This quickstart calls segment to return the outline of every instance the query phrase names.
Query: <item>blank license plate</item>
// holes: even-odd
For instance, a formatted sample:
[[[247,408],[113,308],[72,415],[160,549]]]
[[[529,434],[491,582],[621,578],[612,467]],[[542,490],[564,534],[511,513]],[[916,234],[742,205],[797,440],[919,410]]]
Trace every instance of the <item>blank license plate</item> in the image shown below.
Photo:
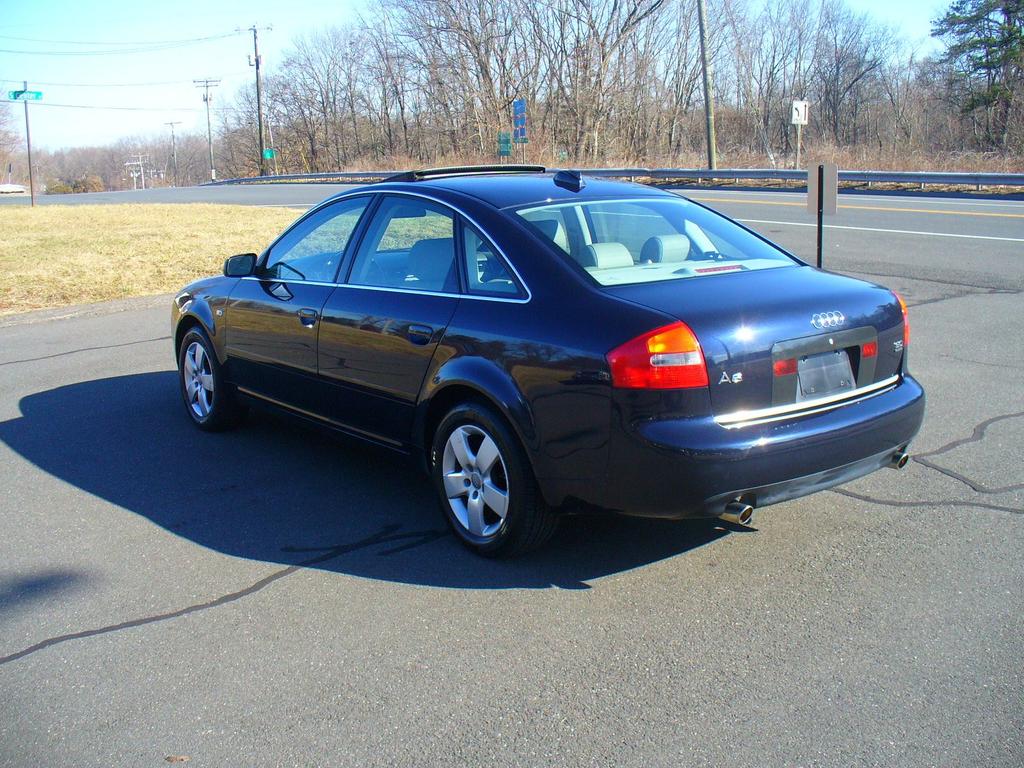
[[[855,382],[848,354],[844,349],[798,358],[797,371],[798,375],[797,402],[819,398],[854,389]]]

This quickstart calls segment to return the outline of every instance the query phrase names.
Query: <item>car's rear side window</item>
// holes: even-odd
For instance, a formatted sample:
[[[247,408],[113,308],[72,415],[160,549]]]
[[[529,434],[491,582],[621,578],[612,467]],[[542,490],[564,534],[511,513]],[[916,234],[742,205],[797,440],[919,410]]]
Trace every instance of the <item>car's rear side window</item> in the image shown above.
[[[798,263],[785,253],[723,216],[680,198],[660,197],[629,200],[595,200],[532,206],[516,211],[535,231],[580,266],[600,285],[615,285],[672,280],[727,273],[791,266]]]
[[[395,196],[385,198],[374,214],[356,255],[349,280],[351,284],[440,292],[458,293],[458,281],[455,264],[454,216],[448,209],[425,200]]]
[[[471,226],[463,224],[463,239],[466,262],[466,284],[470,293],[484,295],[505,296],[519,296],[522,292],[509,268],[488,240],[484,238]]]

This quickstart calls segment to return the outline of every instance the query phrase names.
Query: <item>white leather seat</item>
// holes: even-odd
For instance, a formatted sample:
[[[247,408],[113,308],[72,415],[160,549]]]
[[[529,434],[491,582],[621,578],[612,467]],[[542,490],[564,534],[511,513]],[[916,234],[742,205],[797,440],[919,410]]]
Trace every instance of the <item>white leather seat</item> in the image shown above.
[[[634,262],[630,253],[624,244],[615,242],[588,244],[585,249],[587,260],[591,262],[587,267],[599,269],[633,266]]]
[[[684,234],[675,234],[673,235],[653,236],[644,243],[641,252],[641,262],[666,263],[685,261],[689,257],[690,247],[690,241]]]

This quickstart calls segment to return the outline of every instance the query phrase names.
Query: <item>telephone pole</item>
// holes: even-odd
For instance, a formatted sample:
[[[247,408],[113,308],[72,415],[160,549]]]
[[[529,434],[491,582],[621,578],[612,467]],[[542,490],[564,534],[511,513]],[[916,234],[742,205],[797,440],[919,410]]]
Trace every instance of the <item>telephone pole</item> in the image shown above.
[[[210,180],[215,182],[216,178],[212,140],[212,133],[210,111],[210,100],[211,102],[210,88],[218,86],[222,82],[218,79],[210,79],[193,80],[195,86],[204,89],[203,100],[206,106],[207,127],[209,160]]]
[[[136,189],[135,180],[138,176],[141,181],[141,187],[144,191],[146,188],[145,165],[150,162],[149,155],[137,154],[132,156],[125,163],[125,168],[129,171],[133,178],[133,189]]]
[[[255,67],[258,128],[259,162],[259,176],[266,176],[266,160],[264,156],[265,146],[263,120],[261,70],[261,59],[258,49],[258,31],[268,31],[273,30],[271,26],[261,28],[254,24],[248,31],[252,31],[254,52],[250,60],[250,65]]]
[[[172,155],[173,183],[174,188],[178,186],[178,168],[176,148],[175,130],[175,126],[181,124],[181,120],[164,123],[169,126],[171,131]]]
[[[709,169],[714,170],[717,166],[717,158],[714,116],[714,99],[712,91],[712,82],[711,69],[707,49],[707,30],[705,0],[697,0],[700,46],[703,76],[703,87],[705,104],[707,156]]]

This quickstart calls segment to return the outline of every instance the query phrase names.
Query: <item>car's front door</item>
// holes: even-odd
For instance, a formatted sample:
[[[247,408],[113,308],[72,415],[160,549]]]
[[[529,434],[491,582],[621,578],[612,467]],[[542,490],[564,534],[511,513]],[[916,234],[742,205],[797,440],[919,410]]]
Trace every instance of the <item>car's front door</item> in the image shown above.
[[[241,279],[232,292],[226,308],[226,345],[230,378],[244,390],[295,407],[316,412],[320,410],[317,374],[317,342],[322,308],[334,289],[338,270],[360,218],[370,202],[370,196],[359,196],[327,205],[298,222],[273,244],[260,260],[254,276]]]
[[[398,195],[383,197],[367,227],[353,260],[347,282],[339,286],[324,306],[319,342],[319,370],[321,378],[335,390],[330,399],[333,419],[380,439],[404,444],[409,439],[416,401],[431,358],[457,306],[460,292],[460,280],[456,263],[455,215],[450,209],[426,199]]]

